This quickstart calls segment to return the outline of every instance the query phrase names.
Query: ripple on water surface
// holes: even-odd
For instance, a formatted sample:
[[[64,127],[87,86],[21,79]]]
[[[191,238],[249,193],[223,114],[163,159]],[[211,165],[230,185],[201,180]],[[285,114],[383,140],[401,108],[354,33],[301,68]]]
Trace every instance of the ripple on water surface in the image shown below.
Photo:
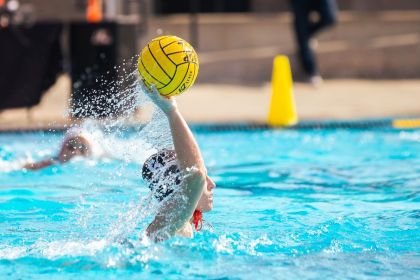
[[[103,160],[81,160],[35,172],[23,171],[12,165],[32,151],[41,151],[51,155],[63,136],[59,134],[46,135],[37,133],[0,135],[0,270],[4,278],[73,279],[75,275],[85,278],[99,279],[122,277],[129,279],[164,277],[168,279],[193,278],[256,279],[291,278],[370,278],[381,276],[389,278],[412,279],[418,277],[420,262],[419,198],[420,188],[420,131],[374,130],[284,130],[259,132],[228,132],[196,133],[211,175],[217,183],[214,211],[205,215],[205,227],[192,240],[175,238],[160,244],[153,244],[142,238],[143,231],[152,218],[154,203],[141,179],[140,166],[136,161],[115,159]],[[126,146],[133,145],[133,136],[128,132]],[[27,150],[28,139],[31,139],[31,150]]]

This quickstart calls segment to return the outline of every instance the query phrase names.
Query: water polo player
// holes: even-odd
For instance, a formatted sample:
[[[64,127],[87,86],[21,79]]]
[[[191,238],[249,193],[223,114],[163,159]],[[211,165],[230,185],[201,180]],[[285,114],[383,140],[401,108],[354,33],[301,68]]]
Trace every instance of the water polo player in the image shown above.
[[[61,164],[67,162],[73,158],[78,157],[88,157],[93,155],[97,155],[101,152],[98,151],[98,146],[95,142],[94,137],[89,133],[79,128],[74,127],[68,130],[65,135],[61,145],[60,150],[57,156],[37,162],[32,163],[28,163],[23,166],[26,169],[32,170],[36,170],[44,168],[50,166],[54,164]]]
[[[154,195],[161,203],[159,210],[152,223],[147,227],[146,234],[155,241],[161,241],[175,235],[189,237],[193,237],[193,232],[192,223],[197,231],[201,228],[202,218],[202,212],[207,212],[212,210],[213,206],[213,190],[216,184],[208,176],[198,145],[192,133],[183,117],[179,111],[174,98],[161,96],[153,86],[152,92],[145,88],[144,90],[150,98],[164,113],[168,119],[175,150],[163,150],[153,155],[145,161],[143,166],[142,175]]]

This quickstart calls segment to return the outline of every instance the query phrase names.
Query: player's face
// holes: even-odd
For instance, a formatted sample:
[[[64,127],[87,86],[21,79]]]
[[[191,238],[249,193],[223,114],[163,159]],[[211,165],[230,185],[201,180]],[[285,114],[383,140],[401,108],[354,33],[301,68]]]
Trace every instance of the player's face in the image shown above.
[[[208,176],[206,176],[206,185],[204,189],[201,197],[197,205],[197,209],[203,212],[208,212],[212,210],[213,208],[213,190],[215,189],[216,185],[214,181]]]

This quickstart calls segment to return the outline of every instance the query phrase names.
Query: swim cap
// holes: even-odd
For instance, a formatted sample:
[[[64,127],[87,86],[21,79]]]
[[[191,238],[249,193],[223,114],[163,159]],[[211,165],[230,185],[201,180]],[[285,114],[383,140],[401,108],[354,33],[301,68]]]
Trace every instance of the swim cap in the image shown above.
[[[158,152],[149,157],[145,162],[142,169],[142,177],[147,183],[153,194],[158,201],[161,201],[168,196],[174,192],[176,186],[181,185],[181,173],[178,164],[175,151],[166,149]]]

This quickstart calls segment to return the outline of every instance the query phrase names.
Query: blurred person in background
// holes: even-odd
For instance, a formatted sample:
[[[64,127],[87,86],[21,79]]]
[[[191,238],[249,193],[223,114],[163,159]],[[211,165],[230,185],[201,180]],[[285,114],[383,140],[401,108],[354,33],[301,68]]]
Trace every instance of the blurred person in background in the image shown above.
[[[94,138],[93,135],[79,128],[74,127],[68,130],[65,135],[61,145],[60,150],[57,155],[51,158],[47,158],[38,162],[30,162],[25,164],[23,168],[30,170],[37,170],[48,167],[55,164],[63,164],[67,162],[76,157],[82,157],[99,156],[103,153]]]
[[[305,74],[305,80],[315,86],[319,85],[323,81],[318,69],[314,52],[312,47],[316,47],[316,41],[312,38],[316,33],[325,28],[334,25],[337,21],[337,6],[335,0],[290,0],[291,8],[294,15],[294,28],[296,39],[298,46],[298,55]]]

